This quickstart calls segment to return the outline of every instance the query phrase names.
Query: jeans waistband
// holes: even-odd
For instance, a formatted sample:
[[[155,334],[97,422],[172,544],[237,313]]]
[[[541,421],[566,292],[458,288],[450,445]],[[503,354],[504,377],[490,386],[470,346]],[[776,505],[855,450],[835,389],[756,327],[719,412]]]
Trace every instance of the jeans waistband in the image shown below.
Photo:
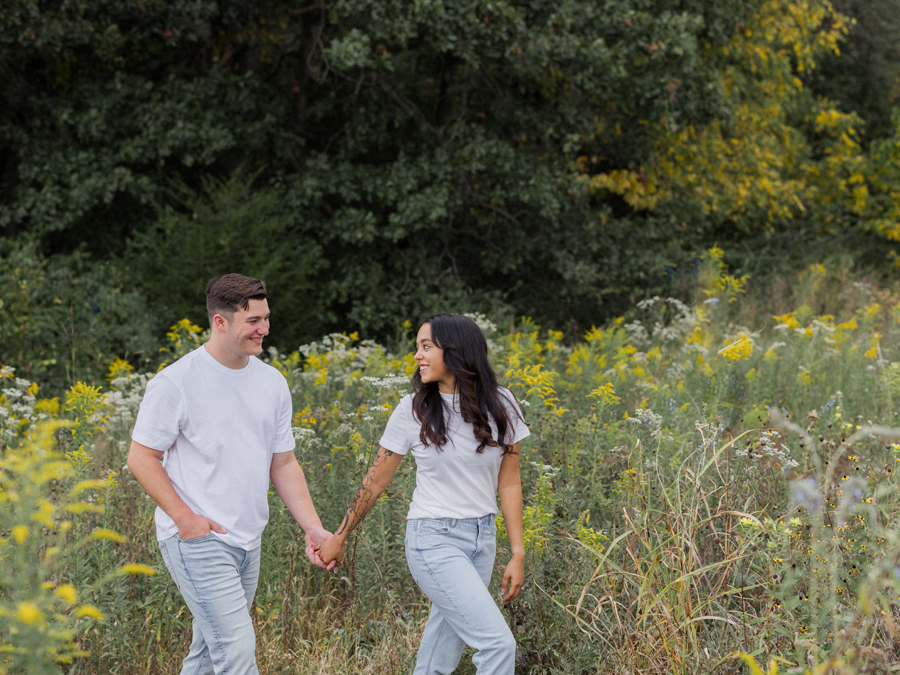
[[[496,518],[496,514],[489,514],[485,516],[473,518],[426,518],[410,519],[406,522],[413,524],[420,522],[436,522],[445,524],[451,527],[458,525],[475,525],[479,530],[484,527],[488,527],[493,525]]]

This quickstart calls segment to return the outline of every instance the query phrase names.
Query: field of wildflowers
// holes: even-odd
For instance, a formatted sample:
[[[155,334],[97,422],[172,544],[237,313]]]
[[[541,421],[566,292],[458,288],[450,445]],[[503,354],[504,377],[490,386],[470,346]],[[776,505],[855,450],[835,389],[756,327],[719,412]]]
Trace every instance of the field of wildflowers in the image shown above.
[[[900,297],[816,265],[790,282],[780,297],[748,298],[746,280],[727,275],[717,248],[709,250],[698,276],[699,295],[691,305],[670,297],[646,299],[626,318],[572,340],[526,321],[502,331],[483,316],[474,316],[487,334],[499,377],[520,399],[533,435],[522,444],[527,564],[524,595],[506,610],[520,649],[520,673],[736,673],[740,672],[849,673],[895,672],[900,658],[900,461]],[[153,506],[124,466],[133,418],[149,377],[118,359],[102,387],[78,383],[63,400],[45,399],[8,364],[0,373],[0,673],[174,673],[189,643],[190,618],[158,558],[152,524]],[[407,461],[349,545],[340,574],[328,575],[308,565],[295,523],[273,494],[255,605],[261,673],[409,673],[428,606],[407,572],[403,552],[403,520],[414,483],[414,464]],[[287,355],[270,348],[266,359],[284,374],[294,397],[296,449],[325,527],[336,525],[375,452],[385,421],[407,387],[414,365],[410,352],[336,333]],[[185,321],[173,326],[164,358],[169,363],[204,341],[202,330]],[[506,563],[502,530],[497,564]],[[465,658],[457,672],[475,672]],[[410,340],[416,325],[401,326]]]

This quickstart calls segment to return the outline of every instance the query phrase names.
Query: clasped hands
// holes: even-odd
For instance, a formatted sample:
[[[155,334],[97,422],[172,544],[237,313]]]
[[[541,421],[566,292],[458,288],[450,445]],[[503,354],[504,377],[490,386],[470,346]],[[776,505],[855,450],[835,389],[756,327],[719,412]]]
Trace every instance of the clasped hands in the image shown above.
[[[331,571],[335,569],[341,561],[343,557],[343,552],[342,547],[339,555],[331,554],[331,549],[327,548],[323,549],[328,542],[332,542],[335,538],[331,533],[323,528],[311,528],[305,532],[305,551],[306,555],[311,562],[318,567]]]
[[[342,562],[344,555],[344,547],[345,543],[343,539],[337,535],[331,535],[319,541],[311,547],[307,546],[307,554],[314,563],[328,570],[334,570]]]

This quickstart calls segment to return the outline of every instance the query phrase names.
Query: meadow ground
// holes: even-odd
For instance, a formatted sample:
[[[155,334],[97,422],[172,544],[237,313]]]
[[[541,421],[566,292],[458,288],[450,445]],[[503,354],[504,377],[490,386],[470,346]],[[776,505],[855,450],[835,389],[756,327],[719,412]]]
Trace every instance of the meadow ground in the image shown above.
[[[739,673],[776,662],[783,673],[872,673],[900,671],[900,538],[898,534],[900,450],[900,297],[818,266],[762,297],[744,294],[746,281],[726,275],[713,248],[699,273],[697,299],[689,305],[669,297],[644,300],[630,316],[573,340],[525,321],[504,332],[480,316],[499,375],[521,400],[532,435],[521,445],[528,575],[522,597],[505,610],[518,641],[521,673]],[[62,401],[46,398],[9,363],[2,371],[0,481],[0,673],[175,673],[189,640],[190,618],[159,559],[152,527],[153,506],[124,466],[130,431],[144,387],[151,376],[116,360],[103,387],[77,384]],[[304,560],[302,534],[274,494],[263,546],[262,573],[254,610],[261,673],[409,673],[428,606],[406,569],[403,551],[404,516],[414,483],[414,464],[406,462],[353,540],[340,575],[322,573]],[[296,448],[325,527],[336,525],[377,449],[378,439],[392,408],[408,388],[412,356],[351,335],[332,335],[287,355],[271,350],[266,359],[286,376],[294,398]],[[170,363],[203,341],[201,329],[182,321],[171,330],[166,358]],[[497,568],[507,562],[501,532]],[[475,672],[466,655],[457,673]]]

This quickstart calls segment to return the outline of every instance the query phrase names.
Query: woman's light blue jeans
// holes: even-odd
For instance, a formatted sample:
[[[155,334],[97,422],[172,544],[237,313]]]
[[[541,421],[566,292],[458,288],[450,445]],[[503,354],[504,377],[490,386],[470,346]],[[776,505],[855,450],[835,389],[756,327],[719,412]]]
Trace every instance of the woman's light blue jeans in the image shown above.
[[[181,541],[177,535],[158,543],[163,560],[193,616],[193,638],[188,655],[183,662],[181,675],[259,675],[255,658],[255,636],[250,611],[257,586],[260,564],[260,547],[248,552],[228,545],[213,534],[195,539]]]
[[[495,516],[489,515],[481,518],[463,519],[408,519],[405,543],[407,561],[413,578],[433,604],[423,635],[413,675],[449,675],[457,667],[466,644],[479,651],[472,657],[479,675],[513,675],[515,666],[515,640],[500,610],[488,591],[496,550],[496,533]]]

